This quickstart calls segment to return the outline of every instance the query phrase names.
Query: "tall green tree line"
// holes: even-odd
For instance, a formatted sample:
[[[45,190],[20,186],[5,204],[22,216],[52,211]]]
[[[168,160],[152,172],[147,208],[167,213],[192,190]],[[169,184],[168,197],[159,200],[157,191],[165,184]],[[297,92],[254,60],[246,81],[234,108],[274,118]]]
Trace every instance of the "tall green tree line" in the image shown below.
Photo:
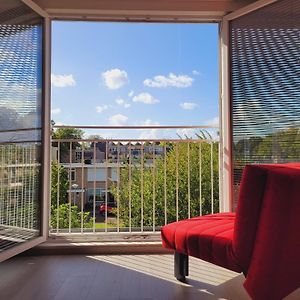
[[[147,160],[143,161],[143,168],[141,163],[132,165],[127,164],[121,169],[119,193],[116,184],[112,189],[115,199],[119,201],[119,210],[120,216],[125,226],[129,226],[140,227],[142,220],[141,213],[143,213],[143,226],[159,226],[164,225],[165,221],[169,222],[176,221],[177,209],[177,200],[178,202],[178,213],[179,219],[187,218],[190,210],[190,216],[197,216],[201,213],[206,214],[211,212],[211,193],[213,193],[213,202],[214,212],[218,211],[219,186],[218,169],[218,143],[211,144],[205,141],[189,142],[181,141],[177,146],[174,144],[168,146],[168,151],[165,157],[157,156],[155,161]],[[211,152],[212,150],[213,180],[213,185],[211,181]],[[178,199],[176,196],[176,186],[178,186]],[[190,202],[188,195],[190,190]],[[143,197],[141,192],[143,189]]]

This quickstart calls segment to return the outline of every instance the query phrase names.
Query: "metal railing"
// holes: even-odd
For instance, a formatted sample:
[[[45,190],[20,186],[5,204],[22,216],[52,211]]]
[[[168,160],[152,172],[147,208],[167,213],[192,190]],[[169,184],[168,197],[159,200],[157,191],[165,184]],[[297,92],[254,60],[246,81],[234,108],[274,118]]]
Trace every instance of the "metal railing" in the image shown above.
[[[132,233],[146,233],[159,231],[161,226],[174,221],[219,211],[218,183],[219,179],[219,143],[203,130],[216,130],[207,126],[59,126],[55,126],[56,130],[67,129],[91,129],[104,130],[111,129],[158,130],[193,129],[196,137],[154,138],[150,139],[136,138],[58,138],[52,138],[52,170],[50,222],[50,234],[95,233],[119,233],[123,232]]]
[[[0,233],[0,252],[1,252],[15,245],[29,240],[35,237],[39,236],[39,224],[40,220],[39,215],[40,208],[39,195],[39,185],[40,163],[37,158],[40,156],[40,143],[24,142],[20,143],[0,143]]]

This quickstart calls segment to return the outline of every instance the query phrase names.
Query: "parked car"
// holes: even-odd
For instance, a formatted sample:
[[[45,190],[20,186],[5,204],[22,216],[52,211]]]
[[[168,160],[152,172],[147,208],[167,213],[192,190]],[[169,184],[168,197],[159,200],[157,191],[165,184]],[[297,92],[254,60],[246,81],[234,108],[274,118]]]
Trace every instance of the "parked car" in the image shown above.
[[[107,202],[107,204],[103,203],[104,204],[100,204],[99,209],[99,213],[104,216],[107,210],[107,214],[112,214],[113,212],[113,208],[117,207],[116,206],[116,203],[113,201],[109,201],[111,202]]]

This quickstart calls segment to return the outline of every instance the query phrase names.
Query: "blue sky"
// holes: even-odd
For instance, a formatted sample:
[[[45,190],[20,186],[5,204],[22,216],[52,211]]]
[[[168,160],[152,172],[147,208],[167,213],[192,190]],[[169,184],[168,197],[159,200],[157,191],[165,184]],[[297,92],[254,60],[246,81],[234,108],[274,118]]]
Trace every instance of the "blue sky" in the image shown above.
[[[199,125],[216,124],[218,116],[218,30],[217,24],[154,24],[116,23],[72,22],[58,22],[53,22],[52,69],[52,118],[59,124],[86,125],[142,125],[146,124],[169,125]]]

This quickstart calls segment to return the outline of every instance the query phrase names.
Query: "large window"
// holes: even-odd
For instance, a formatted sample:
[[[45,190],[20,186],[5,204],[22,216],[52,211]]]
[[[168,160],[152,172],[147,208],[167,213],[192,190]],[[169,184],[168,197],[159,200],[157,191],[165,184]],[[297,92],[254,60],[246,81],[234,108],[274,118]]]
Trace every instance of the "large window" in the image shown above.
[[[255,163],[279,163],[300,161],[300,75],[299,71],[300,27],[300,2],[296,0],[282,0],[239,18],[231,22],[231,50],[232,119],[233,141],[233,167],[234,185],[238,188],[244,164]]]

